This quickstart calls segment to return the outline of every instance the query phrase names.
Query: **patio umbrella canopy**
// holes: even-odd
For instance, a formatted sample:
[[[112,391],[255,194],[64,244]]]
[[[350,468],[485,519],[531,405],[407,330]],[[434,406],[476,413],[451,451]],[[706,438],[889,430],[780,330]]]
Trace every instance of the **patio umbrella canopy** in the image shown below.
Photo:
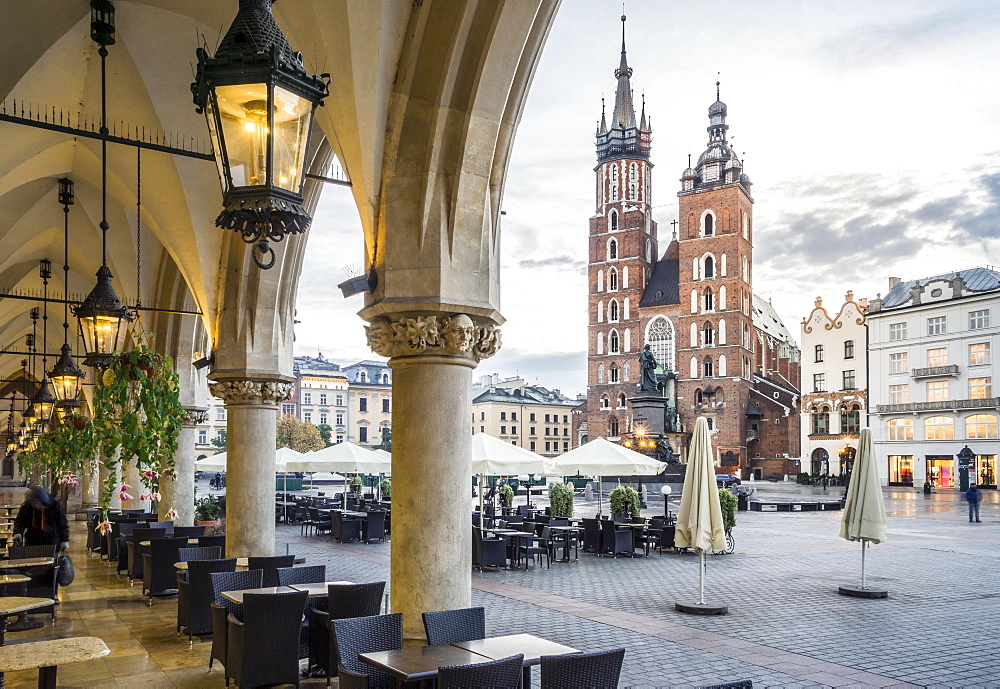
[[[287,471],[310,472],[324,472],[378,474],[391,472],[391,462],[382,458],[376,453],[349,442],[342,442],[317,451],[305,454],[294,460],[287,463]]]
[[[227,453],[223,452],[203,459],[195,462],[196,470],[203,471],[227,471]],[[297,470],[287,468],[287,463],[291,461],[296,461],[304,455],[292,449],[283,447],[279,448],[275,451],[275,458],[276,464],[275,471],[278,473]]]
[[[472,473],[479,475],[504,476],[527,474],[551,474],[555,472],[546,458],[485,433],[477,433],[472,436]]]
[[[714,455],[706,417],[698,417],[692,437],[681,501],[675,528],[675,546],[693,548],[699,553],[699,599],[697,603],[675,603],[675,609],[682,612],[698,614],[726,614],[728,610],[726,606],[705,602],[704,593],[705,557],[706,550],[721,551],[726,547],[725,530],[714,470]]]
[[[845,586],[840,587],[840,593],[860,597],[874,598],[887,596],[885,589],[872,589],[867,586],[865,566],[865,554],[869,543],[877,544],[886,540],[886,518],[881,486],[875,462],[871,432],[870,428],[863,428],[860,434],[859,446],[848,488],[841,522],[840,535],[844,539],[862,543],[861,587]]]

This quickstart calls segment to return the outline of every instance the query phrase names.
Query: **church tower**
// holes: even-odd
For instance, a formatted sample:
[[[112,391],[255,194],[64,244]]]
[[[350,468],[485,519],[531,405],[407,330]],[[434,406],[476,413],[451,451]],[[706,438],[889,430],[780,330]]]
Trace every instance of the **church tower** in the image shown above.
[[[743,171],[742,163],[727,141],[727,107],[719,97],[717,81],[717,100],[709,107],[708,145],[693,169],[689,166],[682,175],[679,196],[679,271],[680,311],[677,336],[678,408],[688,419],[704,414],[715,432],[713,443],[717,453],[716,461],[734,469],[737,461],[744,466],[747,455],[747,416],[754,407],[749,405],[753,377],[752,362],[755,336],[751,274],[753,233],[751,183]]]
[[[609,128],[603,106],[596,134],[595,213],[590,219],[588,285],[588,437],[618,437],[629,430],[631,415],[627,400],[636,393],[639,377],[637,359],[643,345],[642,322],[639,313],[639,303],[658,252],[655,225],[651,210],[651,168],[650,155],[652,132],[643,101],[641,113],[637,122],[630,79],[634,71],[628,66],[625,45],[625,16],[622,16],[622,43],[619,68],[614,72],[617,82],[614,108]]]

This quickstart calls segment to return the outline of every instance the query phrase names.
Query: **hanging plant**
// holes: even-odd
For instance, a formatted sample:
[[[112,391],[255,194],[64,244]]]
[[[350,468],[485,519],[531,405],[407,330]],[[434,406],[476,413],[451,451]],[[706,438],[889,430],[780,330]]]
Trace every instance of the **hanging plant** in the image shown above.
[[[635,490],[630,487],[624,486],[619,486],[610,492],[609,499],[610,507],[612,514],[623,514],[629,517],[637,517],[640,513],[640,502],[638,494]]]
[[[116,494],[123,499],[131,499],[133,487],[120,483],[119,470],[130,463],[135,463],[145,490],[138,493],[141,499],[159,499],[159,480],[166,476],[175,476],[174,462],[184,411],[180,404],[178,378],[171,358],[161,356],[148,347],[140,333],[135,332],[133,349],[113,356],[98,379],[94,397],[95,427],[105,467],[110,471],[100,496],[100,508],[106,512]]]
[[[59,485],[69,486],[78,484],[77,477],[94,468],[96,455],[99,448],[99,442],[92,420],[78,414],[74,414],[54,422],[51,429],[38,437],[34,451],[30,453],[19,453],[17,460],[22,473],[27,474],[35,467],[40,467],[51,474],[52,480]]]
[[[563,483],[554,483],[549,490],[551,516],[555,517],[572,518],[574,510],[574,492],[570,485]]]

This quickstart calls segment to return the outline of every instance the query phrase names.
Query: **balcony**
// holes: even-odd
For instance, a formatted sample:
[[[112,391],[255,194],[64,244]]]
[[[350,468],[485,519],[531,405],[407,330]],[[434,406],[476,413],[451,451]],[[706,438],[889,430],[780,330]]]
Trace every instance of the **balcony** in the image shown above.
[[[944,411],[960,409],[1000,408],[1000,396],[982,399],[970,399],[927,402],[918,402],[899,404],[881,404],[876,406],[875,412],[879,414],[892,413],[900,413],[926,411]]]
[[[957,377],[959,374],[959,366],[956,364],[948,365],[913,369],[911,373],[911,378],[939,377],[948,376]]]

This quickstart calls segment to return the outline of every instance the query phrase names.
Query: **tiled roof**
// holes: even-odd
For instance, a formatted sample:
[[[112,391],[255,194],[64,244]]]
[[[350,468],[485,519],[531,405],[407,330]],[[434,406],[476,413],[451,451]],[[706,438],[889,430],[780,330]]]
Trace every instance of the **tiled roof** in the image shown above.
[[[792,336],[769,301],[764,300],[755,293],[753,297],[753,322],[755,327],[775,339],[797,346]]]
[[[890,290],[882,299],[882,309],[899,307],[910,301],[912,288],[917,285],[925,286],[932,282],[944,280],[949,281],[961,276],[967,290],[975,292],[985,292],[1000,289],[1000,272],[986,267],[976,267],[970,269],[946,273],[916,280],[902,281]]]
[[[640,307],[652,307],[679,304],[679,261],[675,258],[671,259],[665,258],[660,260],[654,265],[653,270],[639,304]]]

